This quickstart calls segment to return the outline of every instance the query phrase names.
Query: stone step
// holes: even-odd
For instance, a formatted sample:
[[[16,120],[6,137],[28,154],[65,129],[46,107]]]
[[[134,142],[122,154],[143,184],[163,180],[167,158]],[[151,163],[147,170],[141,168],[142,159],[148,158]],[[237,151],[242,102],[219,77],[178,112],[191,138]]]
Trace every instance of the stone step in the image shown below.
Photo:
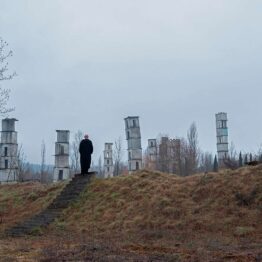
[[[73,197],[78,197],[80,195],[79,192],[67,192],[62,194],[61,194],[57,196],[57,199],[63,198],[68,197],[66,198],[70,197],[75,198]]]
[[[30,223],[26,223],[22,225],[22,227],[30,229],[30,228],[39,227],[46,226],[50,224],[50,222],[52,222],[56,219],[52,219],[52,220],[44,222],[45,221],[35,221]]]
[[[82,183],[80,184],[76,184],[65,187],[64,190],[71,190],[79,188],[86,187],[86,185],[89,183]]]
[[[55,200],[57,201],[58,199],[58,201],[66,199],[70,199],[68,200],[73,199],[74,199],[80,196],[78,195],[80,194],[62,194],[64,195],[59,195]]]
[[[82,186],[88,184],[89,180],[85,181],[78,181],[74,183],[72,183],[66,186],[65,188],[68,188],[76,186]]]
[[[72,197],[68,198],[67,197],[58,199],[57,200],[53,202],[52,206],[55,205],[57,205],[61,203],[67,202],[68,204],[72,202],[77,199],[77,197],[73,198]]]
[[[58,208],[63,208],[68,207],[71,201],[70,200],[66,200],[62,201],[61,199],[61,201],[53,203],[51,206],[51,207],[55,208],[53,207]]]
[[[79,190],[83,191],[80,189],[76,190],[69,190],[62,193],[57,196],[57,197],[69,195],[69,196],[72,195],[77,196],[75,195],[80,195],[79,192]]]
[[[24,221],[22,224],[25,223],[30,223],[38,221],[43,221],[43,222],[51,220],[57,217],[59,215],[57,214],[58,215],[53,216],[55,215],[51,215],[40,217],[33,217],[29,219]]]
[[[72,191],[74,192],[68,192],[58,195],[57,198],[67,196],[77,196],[80,194],[77,192]]]
[[[58,208],[64,208],[68,207],[69,203],[67,202],[63,202],[65,203],[61,203],[53,205],[53,207]]]
[[[83,184],[85,185],[76,185],[69,187],[65,188],[64,191],[63,191],[59,194],[63,194],[69,192],[79,192],[81,189],[81,191],[86,188],[87,184]]]
[[[89,183],[87,182],[83,183],[79,183],[71,184],[65,187],[64,189],[69,189],[77,187],[82,187],[87,185]]]
[[[77,199],[84,190],[90,181],[91,177],[96,174],[94,172],[86,176],[76,175],[65,187],[61,192],[46,209],[37,214],[29,219],[13,227],[6,231],[6,234],[10,236],[22,236],[25,234],[30,234],[34,228],[43,227],[48,225],[51,223],[62,214],[63,209],[67,208],[73,201]]]

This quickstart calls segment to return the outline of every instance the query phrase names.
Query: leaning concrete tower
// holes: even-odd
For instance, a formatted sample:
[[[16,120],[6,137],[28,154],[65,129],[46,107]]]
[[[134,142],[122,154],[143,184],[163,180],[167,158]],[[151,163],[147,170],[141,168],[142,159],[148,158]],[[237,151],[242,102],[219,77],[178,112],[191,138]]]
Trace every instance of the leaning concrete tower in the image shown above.
[[[114,170],[113,159],[113,143],[105,143],[104,158],[104,178],[113,177]]]
[[[129,117],[125,118],[126,133],[126,137],[128,146],[128,168],[130,173],[134,171],[138,170],[142,168],[142,157],[141,136],[139,120],[139,117],[135,116],[131,116],[133,117]]]
[[[222,113],[224,112],[216,114],[216,121],[217,139],[217,147],[218,161],[220,165],[223,165],[223,160],[227,158],[228,158],[228,151],[229,153],[228,144],[228,128],[227,124],[228,120],[227,117],[227,113]]]
[[[57,141],[55,144],[55,157],[54,178],[54,182],[62,180],[65,180],[70,178],[69,157],[69,141],[70,131],[68,130],[56,130],[57,134]]]
[[[7,118],[2,120],[1,145],[0,143],[0,147],[1,156],[0,165],[0,182],[10,182],[17,181],[18,179],[18,154],[17,133],[15,130],[15,123],[17,120],[13,118]]]

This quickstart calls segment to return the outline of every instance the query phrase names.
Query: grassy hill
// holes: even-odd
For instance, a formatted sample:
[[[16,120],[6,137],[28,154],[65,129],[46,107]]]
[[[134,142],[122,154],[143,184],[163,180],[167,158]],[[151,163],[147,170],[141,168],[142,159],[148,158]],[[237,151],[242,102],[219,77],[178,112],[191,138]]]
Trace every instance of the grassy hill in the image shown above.
[[[183,178],[157,172],[141,171],[131,176],[126,176],[103,180],[94,179],[82,194],[78,201],[65,210],[62,218],[43,231],[43,235],[13,240],[11,244],[8,239],[3,236],[0,245],[0,257],[17,256],[17,252],[26,244],[28,250],[19,255],[26,259],[38,257],[46,261],[52,258],[92,259],[97,260],[102,258],[106,261],[122,261],[123,259],[133,261],[243,261],[259,261],[262,257],[262,167],[243,168],[233,171],[225,170],[218,173],[201,174]],[[48,186],[38,184],[26,183],[28,184],[6,185],[0,186],[0,205],[1,219],[0,230],[37,212],[46,206],[62,189],[65,183]]]
[[[10,184],[0,185],[0,232],[3,232],[4,230],[17,222],[22,221],[30,217],[34,214],[39,212],[47,206],[57,195],[62,189],[65,183],[59,183],[51,185],[45,185],[38,183],[26,182],[28,183],[24,183]]]

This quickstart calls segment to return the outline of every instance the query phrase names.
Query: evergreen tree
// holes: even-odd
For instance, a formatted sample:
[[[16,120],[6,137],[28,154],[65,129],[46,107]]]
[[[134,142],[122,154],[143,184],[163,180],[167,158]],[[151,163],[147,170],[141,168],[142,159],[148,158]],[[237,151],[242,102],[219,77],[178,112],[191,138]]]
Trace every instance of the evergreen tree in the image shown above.
[[[240,150],[239,159],[239,167],[242,167],[243,165],[243,159],[241,151]]]
[[[246,165],[248,162],[248,158],[247,154],[245,155],[244,164]]]
[[[218,165],[217,156],[215,156],[214,161],[213,168],[213,172],[218,172]]]
[[[254,161],[253,160],[252,154],[250,152],[250,162]]]

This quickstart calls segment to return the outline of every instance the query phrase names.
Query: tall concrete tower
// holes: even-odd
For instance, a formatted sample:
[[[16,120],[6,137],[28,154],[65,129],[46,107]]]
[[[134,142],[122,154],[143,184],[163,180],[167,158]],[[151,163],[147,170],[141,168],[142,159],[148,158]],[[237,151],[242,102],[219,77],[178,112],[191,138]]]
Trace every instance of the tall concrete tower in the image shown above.
[[[159,145],[159,166],[161,171],[163,172],[170,173],[170,153],[170,140],[169,138],[165,136],[166,137],[161,137],[161,141]]]
[[[15,123],[17,120],[13,118],[7,118],[2,120],[2,126],[1,139],[0,150],[1,154],[0,165],[0,182],[10,182],[17,181],[18,179],[18,154],[17,133],[15,130]]]
[[[131,116],[133,117],[129,117],[125,118],[126,136],[128,147],[128,168],[130,173],[131,173],[142,168],[142,157],[141,136],[139,120],[139,116]]]
[[[227,124],[228,120],[227,117],[227,113],[222,113],[224,112],[216,114],[216,121],[217,139],[217,145],[218,161],[220,165],[223,165],[223,160],[227,158],[228,156],[229,149],[228,148],[228,128]]]
[[[105,143],[104,158],[104,178],[113,177],[114,172],[113,157],[113,143]]]
[[[181,175],[181,164],[182,166],[181,159],[181,140],[179,139],[171,139],[170,142],[170,152],[172,161],[171,162],[171,169],[172,173],[174,173],[178,175]]]
[[[156,169],[157,155],[157,140],[155,139],[148,139],[148,146],[147,150],[148,158],[148,168],[152,170],[155,170]]]
[[[54,178],[54,182],[62,180],[65,180],[70,178],[69,157],[69,141],[70,131],[68,130],[56,130],[57,134],[57,141],[55,144],[55,157]]]

